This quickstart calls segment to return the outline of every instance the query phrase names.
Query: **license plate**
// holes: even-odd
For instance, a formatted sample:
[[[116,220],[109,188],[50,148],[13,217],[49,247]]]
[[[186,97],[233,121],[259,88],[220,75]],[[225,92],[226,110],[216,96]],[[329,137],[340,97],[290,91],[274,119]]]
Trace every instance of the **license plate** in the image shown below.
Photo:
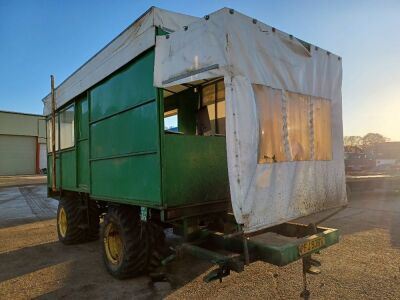
[[[309,240],[298,246],[299,254],[301,256],[302,256],[325,245],[325,241],[324,237],[319,237]]]

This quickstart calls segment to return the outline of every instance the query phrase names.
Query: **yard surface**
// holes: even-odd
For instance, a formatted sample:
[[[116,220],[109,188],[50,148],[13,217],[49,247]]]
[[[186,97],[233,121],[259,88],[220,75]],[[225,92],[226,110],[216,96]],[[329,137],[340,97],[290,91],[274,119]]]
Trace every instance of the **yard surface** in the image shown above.
[[[47,180],[47,176],[45,175],[22,175],[20,176],[0,176],[0,187],[20,186],[32,184],[45,184]]]
[[[142,277],[121,281],[112,278],[103,267],[101,252],[101,241],[71,246],[64,246],[57,241],[55,214],[57,202],[46,197],[46,187],[42,185],[15,186],[0,189],[0,299],[25,299],[30,298],[51,299],[56,298],[79,299],[103,298],[112,299],[157,299],[166,297],[170,299],[249,299],[298,299],[302,288],[301,263],[297,262],[285,267],[280,268],[261,262],[252,264],[241,274],[234,273],[221,282],[203,283],[201,278],[212,268],[210,264],[187,257],[172,263],[168,268],[169,282],[152,283],[148,277]],[[325,250],[315,257],[322,262],[322,273],[316,276],[308,275],[309,287],[311,291],[311,299],[400,299],[400,198],[399,194],[366,193],[353,195],[347,208],[321,225],[341,229],[342,238],[340,243]],[[314,218],[318,219],[322,216],[307,217],[307,222]]]

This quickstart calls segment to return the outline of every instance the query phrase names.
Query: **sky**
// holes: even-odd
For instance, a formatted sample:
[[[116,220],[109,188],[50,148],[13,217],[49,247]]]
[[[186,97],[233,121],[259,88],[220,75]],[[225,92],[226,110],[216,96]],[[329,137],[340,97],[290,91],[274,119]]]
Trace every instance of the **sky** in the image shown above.
[[[151,6],[155,6],[174,11],[199,16],[203,16],[222,7],[229,7],[241,12],[320,47],[339,55],[343,58],[343,118],[345,135],[364,135],[369,132],[378,132],[393,140],[400,140],[400,26],[400,1],[336,0],[271,1],[241,0],[233,1],[221,0],[183,1],[83,0],[0,0],[0,110],[42,114],[43,107],[41,99],[50,92],[50,74],[55,74],[56,84],[61,82],[122,31]]]

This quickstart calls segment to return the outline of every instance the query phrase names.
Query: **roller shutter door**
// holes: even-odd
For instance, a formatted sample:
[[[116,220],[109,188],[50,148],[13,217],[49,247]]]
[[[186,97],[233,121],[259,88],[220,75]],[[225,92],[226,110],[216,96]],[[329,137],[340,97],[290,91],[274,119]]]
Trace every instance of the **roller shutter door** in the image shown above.
[[[36,160],[36,137],[19,136],[9,135],[0,135],[0,175],[22,175],[35,174]]]

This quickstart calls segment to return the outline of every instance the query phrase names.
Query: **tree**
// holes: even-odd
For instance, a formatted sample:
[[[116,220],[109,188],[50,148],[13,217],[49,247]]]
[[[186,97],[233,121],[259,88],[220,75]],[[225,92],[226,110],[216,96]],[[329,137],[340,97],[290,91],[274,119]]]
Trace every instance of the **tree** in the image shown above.
[[[383,143],[389,141],[389,139],[378,133],[369,133],[362,137],[362,146],[364,149],[373,145],[380,144],[378,143]]]
[[[362,144],[362,140],[364,139],[360,136],[345,136],[344,139],[344,144],[345,146],[349,146],[354,147],[363,145]]]

